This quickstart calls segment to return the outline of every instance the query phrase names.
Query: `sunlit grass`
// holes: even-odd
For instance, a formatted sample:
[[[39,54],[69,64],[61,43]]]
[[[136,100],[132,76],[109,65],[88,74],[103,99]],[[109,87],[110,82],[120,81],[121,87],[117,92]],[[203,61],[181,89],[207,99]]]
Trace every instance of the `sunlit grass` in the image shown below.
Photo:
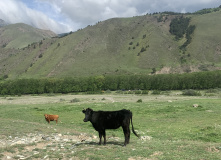
[[[135,129],[142,138],[138,139],[132,132],[130,143],[127,147],[123,147],[124,137],[122,129],[110,130],[106,130],[107,140],[107,146],[98,145],[98,139],[90,142],[84,142],[80,143],[73,148],[71,143],[65,147],[64,151],[58,151],[54,152],[49,149],[41,150],[39,154],[32,158],[41,158],[47,155],[51,158],[58,157],[63,158],[62,152],[64,153],[65,157],[77,157],[81,159],[129,159],[137,159],[219,159],[221,155],[221,127],[220,116],[221,112],[220,108],[221,100],[215,97],[187,97],[170,95],[148,95],[142,96],[131,94],[124,95],[111,93],[107,95],[71,95],[64,96],[62,102],[59,94],[49,98],[50,103],[37,101],[33,104],[6,104],[5,99],[1,98],[5,102],[0,107],[0,132],[2,137],[6,137],[10,136],[15,137],[20,137],[29,133],[42,133],[46,135],[53,133],[71,134],[76,135],[84,133],[90,137],[97,136],[99,134],[95,131],[90,122],[83,122],[84,115],[81,109],[90,107],[94,110],[119,110],[123,108],[133,111],[133,124]],[[47,123],[44,118],[44,113],[53,114],[57,114],[60,116],[57,126],[55,122]],[[2,152],[6,151],[13,152],[15,148],[5,148],[0,151]],[[14,103],[25,97],[12,97]],[[77,97],[81,102],[70,103],[70,101]],[[192,104],[198,104],[200,107],[194,108]],[[136,103],[140,98],[143,102]],[[48,98],[43,96],[41,100]],[[56,103],[50,100],[53,98]],[[28,99],[34,97],[30,96]]]

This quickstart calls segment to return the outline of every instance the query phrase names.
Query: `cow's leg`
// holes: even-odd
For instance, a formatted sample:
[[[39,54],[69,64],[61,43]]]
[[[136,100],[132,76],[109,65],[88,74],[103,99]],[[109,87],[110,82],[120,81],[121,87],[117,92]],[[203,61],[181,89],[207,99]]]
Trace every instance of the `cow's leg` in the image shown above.
[[[125,139],[124,146],[126,146],[126,144],[129,144],[130,136],[130,131],[129,126],[122,126],[124,133]]]
[[[129,144],[130,138],[130,129],[128,125],[127,134],[127,144]]]
[[[102,137],[102,133],[103,132],[99,131],[99,137],[100,141],[99,139],[99,145],[101,145]]]
[[[104,129],[103,133],[104,141],[104,145],[106,145],[106,133]]]
[[[50,124],[50,120],[48,120],[49,125]]]

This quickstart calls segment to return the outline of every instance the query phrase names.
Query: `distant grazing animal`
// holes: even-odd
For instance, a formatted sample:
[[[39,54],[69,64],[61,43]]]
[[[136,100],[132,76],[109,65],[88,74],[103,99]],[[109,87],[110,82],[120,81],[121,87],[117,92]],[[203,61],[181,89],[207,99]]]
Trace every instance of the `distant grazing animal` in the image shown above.
[[[135,131],[134,130],[132,120],[132,113],[130,110],[122,109],[124,110],[114,111],[93,111],[92,109],[88,108],[81,111],[85,114],[84,122],[90,121],[92,124],[95,130],[98,131],[100,140],[99,143],[100,145],[102,140],[102,135],[104,138],[104,146],[106,143],[106,136],[105,129],[116,129],[120,127],[120,125],[123,129],[124,134],[125,138],[124,146],[127,146],[125,145],[129,144],[130,136],[130,120],[132,125],[132,130],[134,134],[138,137],[139,137]]]
[[[49,124],[51,120],[52,121],[56,121],[56,125],[59,117],[58,115],[54,115],[44,114],[45,118],[45,119]]]

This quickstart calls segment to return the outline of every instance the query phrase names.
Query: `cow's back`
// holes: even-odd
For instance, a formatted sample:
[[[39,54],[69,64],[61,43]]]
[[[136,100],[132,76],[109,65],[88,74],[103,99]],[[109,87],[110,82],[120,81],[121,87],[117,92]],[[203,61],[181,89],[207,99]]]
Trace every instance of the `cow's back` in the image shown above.
[[[49,115],[49,119],[52,120],[58,120],[59,116],[57,115]]]
[[[124,122],[128,120],[130,120],[131,114],[132,113],[128,110],[123,109],[125,110],[113,111],[97,111],[93,113],[92,123],[94,127],[96,130],[105,129],[116,129],[123,125]]]

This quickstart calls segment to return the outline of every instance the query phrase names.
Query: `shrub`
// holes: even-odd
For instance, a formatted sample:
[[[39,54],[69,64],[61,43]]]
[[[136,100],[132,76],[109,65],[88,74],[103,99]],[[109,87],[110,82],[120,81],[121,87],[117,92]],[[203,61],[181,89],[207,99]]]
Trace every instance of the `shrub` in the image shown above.
[[[129,94],[134,94],[134,92],[130,90],[126,93]]]
[[[183,91],[182,95],[189,96],[201,96],[201,93],[193,90],[191,89]]]
[[[103,94],[103,92],[101,91],[88,91],[85,93],[90,94]]]
[[[218,93],[220,91],[217,89],[209,89],[204,93]]]
[[[8,77],[8,75],[5,75],[4,74],[3,79],[7,79]]]
[[[148,94],[150,92],[148,90],[144,90],[143,89],[142,94]]]
[[[142,103],[142,99],[138,99],[137,102],[138,103]]]
[[[151,93],[154,95],[158,95],[161,94],[161,91],[157,90],[155,90]]]
[[[73,103],[80,102],[80,99],[76,98],[73,99],[69,102]]]
[[[64,102],[65,100],[66,99],[60,98],[60,102]]]
[[[142,47],[140,52],[143,52],[147,50],[143,47]]]
[[[39,56],[39,58],[42,58],[43,56],[42,52]]]
[[[143,92],[141,90],[137,90],[136,89],[135,94],[141,94]]]
[[[117,90],[116,93],[120,94],[124,94],[124,91],[120,90]]]
[[[108,89],[108,91],[107,89],[105,93],[111,93],[111,90]]]

